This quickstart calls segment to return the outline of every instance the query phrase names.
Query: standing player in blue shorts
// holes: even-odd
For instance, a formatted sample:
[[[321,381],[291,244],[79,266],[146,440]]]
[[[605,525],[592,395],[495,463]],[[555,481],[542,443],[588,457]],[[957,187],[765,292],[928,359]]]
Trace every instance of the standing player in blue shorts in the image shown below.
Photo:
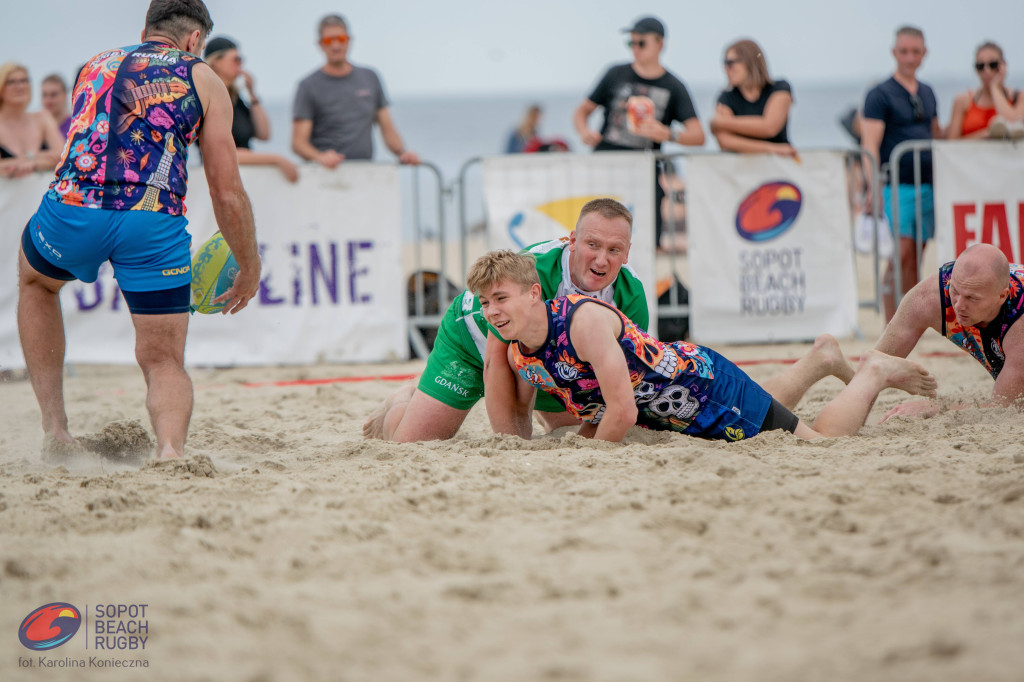
[[[260,266],[251,205],[241,183],[231,130],[233,105],[220,78],[198,57],[213,24],[203,0],[153,0],[148,8],[142,43],[103,51],[86,61],[74,87],[72,123],[53,183],[23,233],[19,261],[19,335],[31,382],[42,412],[45,454],[72,451],[75,442],[68,429],[62,382],[65,340],[59,292],[67,281],[95,282],[101,264],[109,260],[131,314],[136,334],[135,355],[147,381],[147,404],[160,458],[182,457],[193,403],[192,385],[184,365],[191,281],[189,244],[184,202],[187,184],[187,148],[198,139],[217,222],[240,267],[233,286],[217,300],[226,302],[224,312],[238,313],[259,290]]]
[[[508,362],[518,376],[517,403],[530,404],[537,388],[556,398],[570,413],[586,421],[580,435],[619,442],[633,425],[640,425],[657,430],[671,430],[705,438],[738,441],[768,430],[785,429],[804,439],[857,434],[880,391],[893,386],[918,395],[935,396],[935,378],[914,362],[873,351],[865,357],[846,388],[821,411],[812,428],[801,421],[788,409],[732,363],[711,349],[684,342],[662,343],[649,336],[613,307],[592,297],[572,295],[545,301],[530,256],[499,250],[482,256],[469,271],[468,286],[479,296],[484,316],[509,341]]]

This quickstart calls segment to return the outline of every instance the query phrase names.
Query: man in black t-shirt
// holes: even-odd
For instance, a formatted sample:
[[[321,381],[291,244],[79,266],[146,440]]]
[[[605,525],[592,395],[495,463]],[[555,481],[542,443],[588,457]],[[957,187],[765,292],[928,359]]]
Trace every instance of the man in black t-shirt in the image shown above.
[[[665,29],[661,21],[652,17],[644,17],[627,30],[634,59],[632,63],[613,66],[606,72],[590,95],[577,108],[574,115],[574,125],[583,142],[598,151],[647,150],[659,151],[662,143],[670,141],[689,146],[702,146],[706,138],[687,89],[683,83],[660,64],[660,55],[664,47]],[[587,119],[599,106],[604,108],[604,121],[599,133],[588,127]],[[660,206],[663,193],[659,183],[655,183],[656,195],[656,243],[660,242],[661,226]],[[675,133],[670,126],[674,120],[683,124],[683,130]]]
[[[892,77],[873,88],[866,97],[863,112],[861,145],[881,164],[887,163],[893,150],[901,141],[939,138],[943,135],[937,117],[937,102],[934,92],[928,85],[917,80],[916,73],[927,53],[923,33],[917,28],[905,26],[897,30],[893,51],[897,67]],[[921,153],[920,191],[915,185],[913,155],[909,153],[902,157],[899,168],[889,170],[899,175],[897,196],[891,196],[891,187],[887,182],[882,189],[883,208],[899,242],[902,294],[907,294],[918,281],[918,268],[916,242],[919,230],[924,242],[932,238],[934,230],[931,155],[930,150]],[[893,273],[891,262],[884,273],[887,292],[884,297],[885,319],[890,321],[897,307],[893,289]],[[895,201],[899,208],[899,225],[894,224],[892,206]],[[917,224],[916,204],[919,198],[921,205],[921,225]],[[864,157],[865,176],[870,177],[870,162]],[[871,206],[873,187],[869,185],[866,203]]]

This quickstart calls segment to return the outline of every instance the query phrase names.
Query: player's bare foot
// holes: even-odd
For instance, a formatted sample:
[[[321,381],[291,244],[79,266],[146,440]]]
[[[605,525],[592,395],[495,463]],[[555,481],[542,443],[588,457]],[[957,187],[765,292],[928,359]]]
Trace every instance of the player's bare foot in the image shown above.
[[[364,423],[362,429],[364,439],[382,439],[384,435],[384,426],[387,415],[396,404],[410,402],[417,385],[409,383],[400,387],[390,395],[372,412]]]
[[[891,356],[873,349],[861,357],[859,371],[877,371],[886,388],[897,388],[911,394],[934,398],[936,394],[937,383],[934,377],[920,365],[909,360]]]
[[[41,453],[42,461],[51,464],[61,464],[74,457],[87,454],[87,450],[66,431],[45,433]]]
[[[854,369],[846,359],[837,340],[831,334],[822,334],[816,338],[809,356],[816,361],[821,363],[823,367],[829,374],[838,378],[848,384],[853,377]]]
[[[161,461],[167,460],[184,459],[184,452],[179,452],[171,446],[167,445],[157,453],[156,458]]]

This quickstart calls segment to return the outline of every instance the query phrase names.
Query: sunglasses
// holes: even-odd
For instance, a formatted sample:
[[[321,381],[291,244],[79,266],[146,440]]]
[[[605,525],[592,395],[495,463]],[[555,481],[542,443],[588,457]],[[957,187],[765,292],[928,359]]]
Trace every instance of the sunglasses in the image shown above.
[[[997,60],[995,61],[983,62],[979,62],[975,63],[975,67],[976,71],[980,72],[984,71],[986,66],[992,71],[996,71],[999,69],[1001,62]]]
[[[351,38],[347,35],[329,36],[323,37],[319,42],[324,47],[328,47],[333,44],[344,45],[348,43]]]
[[[647,41],[643,39],[636,40],[631,40],[626,43],[628,47],[632,48],[636,47],[642,49],[647,45]]]
[[[924,105],[919,95],[913,94],[910,97],[910,103],[912,104],[915,120],[916,121],[922,121],[924,118]]]
[[[725,59],[723,62],[724,66],[728,69],[735,65],[735,64],[740,63],[740,59]]]

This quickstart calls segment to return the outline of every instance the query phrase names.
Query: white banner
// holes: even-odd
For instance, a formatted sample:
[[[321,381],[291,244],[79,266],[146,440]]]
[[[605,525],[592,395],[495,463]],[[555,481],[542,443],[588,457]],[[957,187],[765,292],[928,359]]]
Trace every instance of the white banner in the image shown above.
[[[1000,247],[1011,262],[1021,263],[1024,258],[1024,145],[999,141],[935,141],[933,145],[934,203],[936,235],[936,256],[939,264],[954,260],[964,249],[975,243],[988,243]]]
[[[263,263],[260,293],[246,309],[234,316],[192,315],[185,361],[191,365],[246,365],[384,361],[408,358],[405,285],[401,276],[400,201],[398,166],[347,161],[333,172],[313,165],[302,167],[300,183],[289,185],[275,168],[243,167],[242,178],[252,202]],[[134,337],[130,316],[107,263],[95,284],[69,283],[62,291],[68,362],[134,363]],[[24,367],[15,321],[17,248],[24,225],[38,207],[50,177],[39,175],[15,181],[0,181],[0,231],[7,244],[0,267],[0,277],[8,284],[0,294],[0,367]],[[192,168],[186,201],[193,251],[217,230],[203,169]]]
[[[807,152],[797,161],[779,156],[727,154],[691,157],[687,163],[687,215],[691,271],[691,330],[699,343],[750,343],[809,340],[824,332],[844,337],[857,332],[857,295],[843,154],[836,152]]]
[[[633,236],[628,262],[645,287],[652,323],[655,328],[654,207],[655,157],[649,153],[609,152],[586,155],[555,153],[519,155],[485,158],[483,162],[483,185],[488,215],[488,244],[491,249],[520,249],[535,243],[565,236],[572,232],[582,206],[593,198],[610,197],[625,205],[633,213]]]

